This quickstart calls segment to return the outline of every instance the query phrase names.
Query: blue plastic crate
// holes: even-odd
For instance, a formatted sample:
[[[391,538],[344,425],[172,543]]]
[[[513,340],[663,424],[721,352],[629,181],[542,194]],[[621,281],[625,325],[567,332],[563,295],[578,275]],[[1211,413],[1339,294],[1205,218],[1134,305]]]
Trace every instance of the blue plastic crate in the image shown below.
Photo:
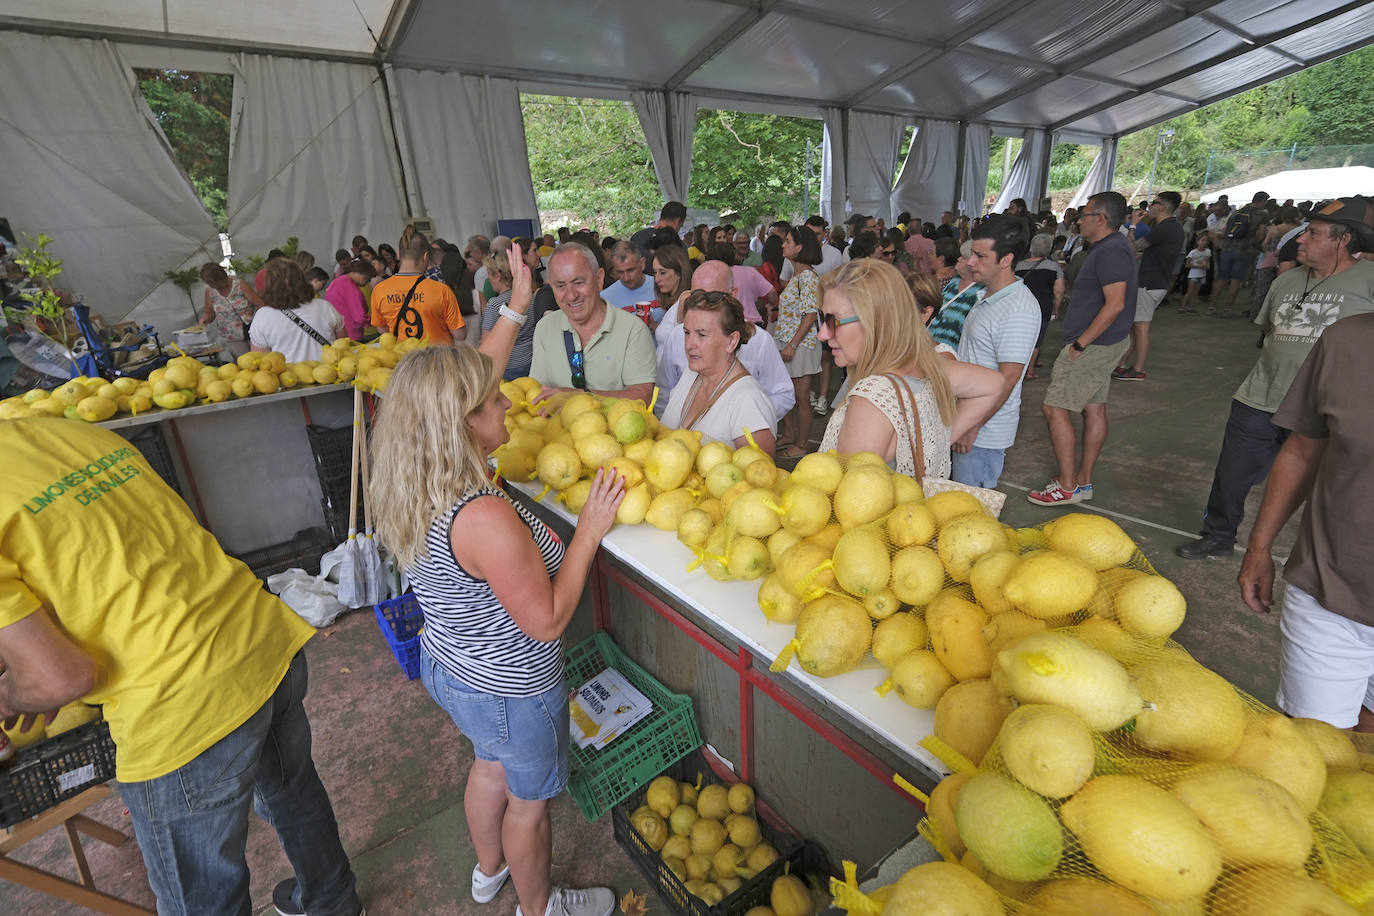
[[[419,678],[419,633],[423,626],[424,614],[414,593],[407,593],[395,598],[375,604],[374,610],[378,624],[392,652],[409,680]]]

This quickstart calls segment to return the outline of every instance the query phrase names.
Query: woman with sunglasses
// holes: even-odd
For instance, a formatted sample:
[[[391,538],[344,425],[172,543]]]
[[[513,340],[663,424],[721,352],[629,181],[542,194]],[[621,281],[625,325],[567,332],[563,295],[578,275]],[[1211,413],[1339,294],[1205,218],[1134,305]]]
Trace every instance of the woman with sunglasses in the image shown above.
[[[746,433],[752,434],[756,445],[771,456],[775,450],[776,412],[764,388],[741,364],[738,351],[757,329],[745,319],[741,303],[728,293],[693,289],[682,301],[679,316],[685,332],[684,344],[688,367],[673,388],[661,422],[667,427],[699,430],[705,441],[720,441],[739,447],[749,444]]]
[[[531,513],[511,501],[489,477],[488,456],[509,437],[504,424],[508,401],[498,385],[531,298],[531,274],[516,244],[511,251],[513,286],[509,304],[479,346],[429,347],[406,354],[394,369],[371,443],[375,472],[368,494],[382,538],[406,570],[426,617],[420,651],[421,682],[473,746],[475,758],[466,780],[464,808],[476,859],[470,893],[478,904],[494,900],[509,876],[518,898],[517,916],[610,916],[615,898],[608,888],[577,890],[552,885],[550,805],[568,781],[569,717],[560,639],[580,600],[590,565],[623,497],[623,478],[599,471],[568,546]]]
[[[1002,383],[999,372],[941,357],[921,320],[921,311],[908,283],[896,269],[874,258],[852,260],[822,279],[823,294],[819,338],[831,348],[837,366],[847,367],[849,394],[831,418],[820,446],[822,451],[834,449],[845,455],[869,450],[883,457],[896,471],[920,479],[925,477],[948,478],[951,470],[950,443],[994,410]],[[925,466],[917,469],[912,442],[918,442]],[[911,416],[914,401],[914,428],[909,430],[906,417]]]

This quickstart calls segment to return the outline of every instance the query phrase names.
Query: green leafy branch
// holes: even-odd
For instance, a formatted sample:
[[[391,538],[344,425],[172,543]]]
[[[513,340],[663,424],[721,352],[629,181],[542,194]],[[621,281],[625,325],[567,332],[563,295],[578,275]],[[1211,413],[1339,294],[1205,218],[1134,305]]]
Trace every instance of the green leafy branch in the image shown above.
[[[7,308],[6,315],[10,320],[20,322],[26,314],[44,319],[55,331],[64,348],[69,347],[64,302],[52,286],[53,281],[62,273],[63,261],[49,253],[48,248],[54,239],[41,232],[36,239],[30,235],[25,235],[35,247],[20,248],[13,260],[29,278],[33,288],[22,294],[22,298],[30,303],[30,308],[24,310]]]

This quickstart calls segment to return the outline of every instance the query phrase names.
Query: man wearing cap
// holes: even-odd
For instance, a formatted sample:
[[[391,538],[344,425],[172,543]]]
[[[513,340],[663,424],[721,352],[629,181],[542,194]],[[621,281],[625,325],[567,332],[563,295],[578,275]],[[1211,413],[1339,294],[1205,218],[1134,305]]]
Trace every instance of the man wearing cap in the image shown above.
[[[1289,431],[1274,424],[1273,418],[1303,364],[1326,329],[1344,317],[1374,311],[1374,264],[1355,258],[1356,251],[1374,249],[1374,232],[1363,222],[1366,210],[1362,198],[1341,198],[1312,213],[1309,226],[1298,242],[1299,267],[1275,278],[1255,323],[1268,328],[1260,358],[1234,395],[1199,539],[1179,546],[1174,552],[1187,560],[1231,555],[1250,489],[1265,479]]]

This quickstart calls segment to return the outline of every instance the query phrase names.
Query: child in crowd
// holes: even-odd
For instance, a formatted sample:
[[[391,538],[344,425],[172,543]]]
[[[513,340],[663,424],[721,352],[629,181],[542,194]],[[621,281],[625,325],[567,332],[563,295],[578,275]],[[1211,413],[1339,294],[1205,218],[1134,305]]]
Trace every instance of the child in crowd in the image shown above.
[[[1188,269],[1188,282],[1187,291],[1180,308],[1180,314],[1199,314],[1195,306],[1200,288],[1206,278],[1211,261],[1210,240],[1206,231],[1197,234],[1194,247],[1187,255],[1186,262]]]
[[[323,291],[328,285],[331,279],[328,273],[318,266],[312,266],[306,273],[306,277],[314,289],[317,298],[322,295]]]

